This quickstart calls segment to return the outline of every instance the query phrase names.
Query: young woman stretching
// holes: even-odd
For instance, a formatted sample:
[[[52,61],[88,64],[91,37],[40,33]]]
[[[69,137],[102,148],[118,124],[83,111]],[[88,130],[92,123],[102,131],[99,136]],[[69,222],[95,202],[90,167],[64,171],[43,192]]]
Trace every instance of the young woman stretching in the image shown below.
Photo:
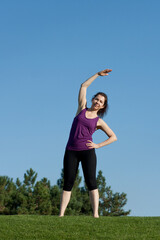
[[[95,149],[99,148],[112,143],[118,139],[115,134],[103,120],[98,116],[102,117],[107,110],[108,104],[108,99],[106,94],[101,92],[97,93],[92,99],[92,104],[90,108],[87,108],[86,95],[86,90],[95,79],[99,76],[107,76],[111,69],[107,69],[97,73],[83,83],[81,85],[79,93],[78,104],[78,109],[75,117],[73,121],[68,142],[66,148],[63,162],[64,176],[64,183],[63,190],[61,198],[61,202],[60,211],[59,217],[63,217],[67,206],[70,200],[72,187],[73,187],[80,161],[81,161],[83,171],[86,184],[89,190],[89,195],[93,211],[93,217],[98,218],[99,216],[98,212],[99,202],[99,193],[97,188],[96,177],[96,166],[97,162],[96,158]],[[98,129],[100,129],[106,133],[109,138],[105,141],[98,144],[92,143],[92,134]]]

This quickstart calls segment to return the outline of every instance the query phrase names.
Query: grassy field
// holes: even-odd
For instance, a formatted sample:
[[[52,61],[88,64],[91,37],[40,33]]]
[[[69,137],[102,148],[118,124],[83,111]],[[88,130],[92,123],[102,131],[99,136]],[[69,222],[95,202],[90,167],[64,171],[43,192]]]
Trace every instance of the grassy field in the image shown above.
[[[0,216],[0,240],[19,240],[23,239],[28,240],[39,240],[43,239],[50,240],[50,239],[54,240],[98,240],[96,239],[115,240],[160,240],[160,217],[101,217],[97,219],[90,216],[65,216],[61,218],[57,216],[50,216],[20,215],[14,216]]]

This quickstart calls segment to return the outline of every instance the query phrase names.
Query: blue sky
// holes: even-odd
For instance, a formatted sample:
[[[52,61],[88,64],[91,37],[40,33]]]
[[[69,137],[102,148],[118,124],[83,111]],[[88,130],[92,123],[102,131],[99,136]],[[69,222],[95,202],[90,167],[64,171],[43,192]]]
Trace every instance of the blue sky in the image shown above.
[[[160,120],[159,104],[160,100],[159,62],[160,50],[160,18],[159,14],[160,2],[155,0],[151,2],[142,0],[129,1],[125,0],[106,1],[102,0],[97,1],[85,0],[77,1],[73,0],[65,1],[43,0],[14,1],[9,0],[0,2],[0,138],[0,175],[6,175],[14,179],[18,177],[23,181],[23,176],[27,169],[32,168],[38,173],[38,180],[46,176],[53,186],[61,174],[64,152],[72,121],[77,109],[77,97],[80,84],[95,73],[106,68],[112,68],[112,73],[107,77],[97,78],[87,90],[87,98],[88,106],[93,95],[100,90],[107,93],[109,100],[109,110],[104,119],[117,136],[117,141],[105,147],[96,150],[98,162],[97,172],[101,169],[108,185],[112,187],[113,192],[126,192],[128,201],[125,210],[131,209],[131,216],[160,216],[160,210],[159,206],[160,196],[159,186],[160,178],[159,172],[160,166],[160,150],[159,146],[160,132],[159,124]],[[106,135],[100,130],[93,135],[94,142],[98,143],[106,139]],[[80,175],[84,176],[80,164]]]

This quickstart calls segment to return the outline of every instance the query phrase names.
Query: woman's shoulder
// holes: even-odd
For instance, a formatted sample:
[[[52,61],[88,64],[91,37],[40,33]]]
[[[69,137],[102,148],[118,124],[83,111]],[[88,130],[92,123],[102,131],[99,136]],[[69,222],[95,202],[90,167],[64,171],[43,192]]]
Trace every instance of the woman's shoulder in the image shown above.
[[[103,121],[102,118],[99,117],[98,120],[98,122],[102,123],[101,122]]]
[[[99,128],[105,124],[106,124],[104,120],[103,119],[99,117],[99,118],[97,122],[97,128]]]

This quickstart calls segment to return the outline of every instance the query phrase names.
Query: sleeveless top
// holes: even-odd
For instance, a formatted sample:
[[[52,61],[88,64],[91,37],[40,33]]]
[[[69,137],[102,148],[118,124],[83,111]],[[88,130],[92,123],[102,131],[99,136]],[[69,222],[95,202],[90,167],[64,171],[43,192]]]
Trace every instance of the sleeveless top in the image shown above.
[[[99,117],[98,117],[91,119],[86,118],[86,116],[85,116],[87,108],[85,108],[74,118],[70,132],[69,138],[67,144],[66,149],[70,150],[79,151],[85,150],[89,150],[88,146],[86,146],[87,140],[91,140],[92,142],[92,134],[95,132],[97,124]]]

